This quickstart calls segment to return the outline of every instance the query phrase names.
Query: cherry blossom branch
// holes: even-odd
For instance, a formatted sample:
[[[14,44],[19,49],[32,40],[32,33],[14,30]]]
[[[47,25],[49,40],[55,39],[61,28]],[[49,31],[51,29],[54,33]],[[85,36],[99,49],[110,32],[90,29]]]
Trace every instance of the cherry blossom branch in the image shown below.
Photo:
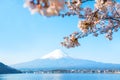
[[[61,45],[67,48],[73,48],[79,46],[80,46],[80,44],[78,40],[79,39],[86,37],[91,34],[92,34],[96,37],[101,34],[105,34],[105,37],[110,40],[112,40],[113,36],[112,35],[115,30],[115,32],[118,31],[120,28],[120,3],[119,3],[115,0],[26,0],[24,6],[25,7],[29,9],[32,14],[37,13],[41,14],[40,15],[49,17],[54,16],[62,16],[64,18],[66,16],[72,16],[70,15],[76,16],[80,19],[78,23],[78,28],[81,30],[78,32],[73,32],[71,35],[64,37],[64,41],[60,43],[62,44]],[[95,1],[94,8],[88,7],[84,7],[81,5],[90,1],[92,2]]]

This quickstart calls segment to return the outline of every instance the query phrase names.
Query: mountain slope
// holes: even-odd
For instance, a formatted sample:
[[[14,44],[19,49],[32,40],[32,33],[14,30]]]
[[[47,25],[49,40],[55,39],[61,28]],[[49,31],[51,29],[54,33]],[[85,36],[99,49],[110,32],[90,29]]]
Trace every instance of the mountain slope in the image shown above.
[[[21,73],[21,72],[8,66],[0,62],[0,74],[4,74],[13,73]]]
[[[12,67],[22,70],[45,70],[50,69],[48,70],[59,69],[120,69],[120,65],[118,64],[112,64],[97,62],[88,60],[76,59],[72,58],[60,50],[56,50],[46,55],[39,59],[34,60],[29,62],[22,63],[20,64],[12,65]]]

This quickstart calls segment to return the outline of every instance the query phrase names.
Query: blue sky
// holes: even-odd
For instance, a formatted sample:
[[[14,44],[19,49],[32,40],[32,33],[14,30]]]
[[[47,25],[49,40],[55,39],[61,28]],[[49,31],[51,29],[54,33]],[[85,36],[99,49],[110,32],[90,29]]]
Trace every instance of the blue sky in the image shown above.
[[[79,40],[81,44],[81,46],[76,48],[71,49],[67,49],[63,47],[60,46],[60,42],[62,41],[64,36],[68,35],[74,31],[79,31],[78,27],[77,29],[78,18],[76,17],[67,17],[63,18],[59,17],[52,17],[48,18],[38,15],[40,14],[31,15],[28,9],[23,8],[23,5],[24,1],[22,0],[0,0],[0,62],[2,62],[10,65],[12,64],[29,61],[35,59],[39,58],[44,55],[56,49],[60,49],[62,50],[72,57],[84,59],[93,60],[102,62],[115,63],[120,63],[120,35],[119,37],[120,32],[114,33],[113,37],[115,38],[111,41],[108,41],[108,40],[104,38],[104,35],[100,35],[100,36],[96,38],[91,35],[83,39]]]

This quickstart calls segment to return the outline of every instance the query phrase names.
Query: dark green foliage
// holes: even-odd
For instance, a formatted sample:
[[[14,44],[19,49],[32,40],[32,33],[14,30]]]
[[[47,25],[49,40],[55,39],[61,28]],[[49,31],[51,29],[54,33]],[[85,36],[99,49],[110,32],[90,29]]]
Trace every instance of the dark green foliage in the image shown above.
[[[0,62],[0,74],[4,74],[15,73],[21,73],[21,71],[19,71],[6,65]]]

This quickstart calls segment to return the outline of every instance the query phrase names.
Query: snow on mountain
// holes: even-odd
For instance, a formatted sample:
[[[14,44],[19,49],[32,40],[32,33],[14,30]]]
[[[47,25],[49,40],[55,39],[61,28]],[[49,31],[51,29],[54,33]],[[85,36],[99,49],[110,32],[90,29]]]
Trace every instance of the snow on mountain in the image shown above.
[[[118,64],[112,64],[97,62],[89,60],[77,59],[75,59],[69,56],[59,49],[58,49],[50,53],[48,53],[48,54],[44,56],[39,59],[38,59],[31,61],[18,64],[12,65],[12,67],[13,67],[20,70],[42,70],[53,69],[51,70],[56,69],[120,69],[120,65]]]
[[[59,49],[57,49],[52,52],[40,58],[43,59],[57,59],[64,58],[68,57],[68,55],[64,53]]]

